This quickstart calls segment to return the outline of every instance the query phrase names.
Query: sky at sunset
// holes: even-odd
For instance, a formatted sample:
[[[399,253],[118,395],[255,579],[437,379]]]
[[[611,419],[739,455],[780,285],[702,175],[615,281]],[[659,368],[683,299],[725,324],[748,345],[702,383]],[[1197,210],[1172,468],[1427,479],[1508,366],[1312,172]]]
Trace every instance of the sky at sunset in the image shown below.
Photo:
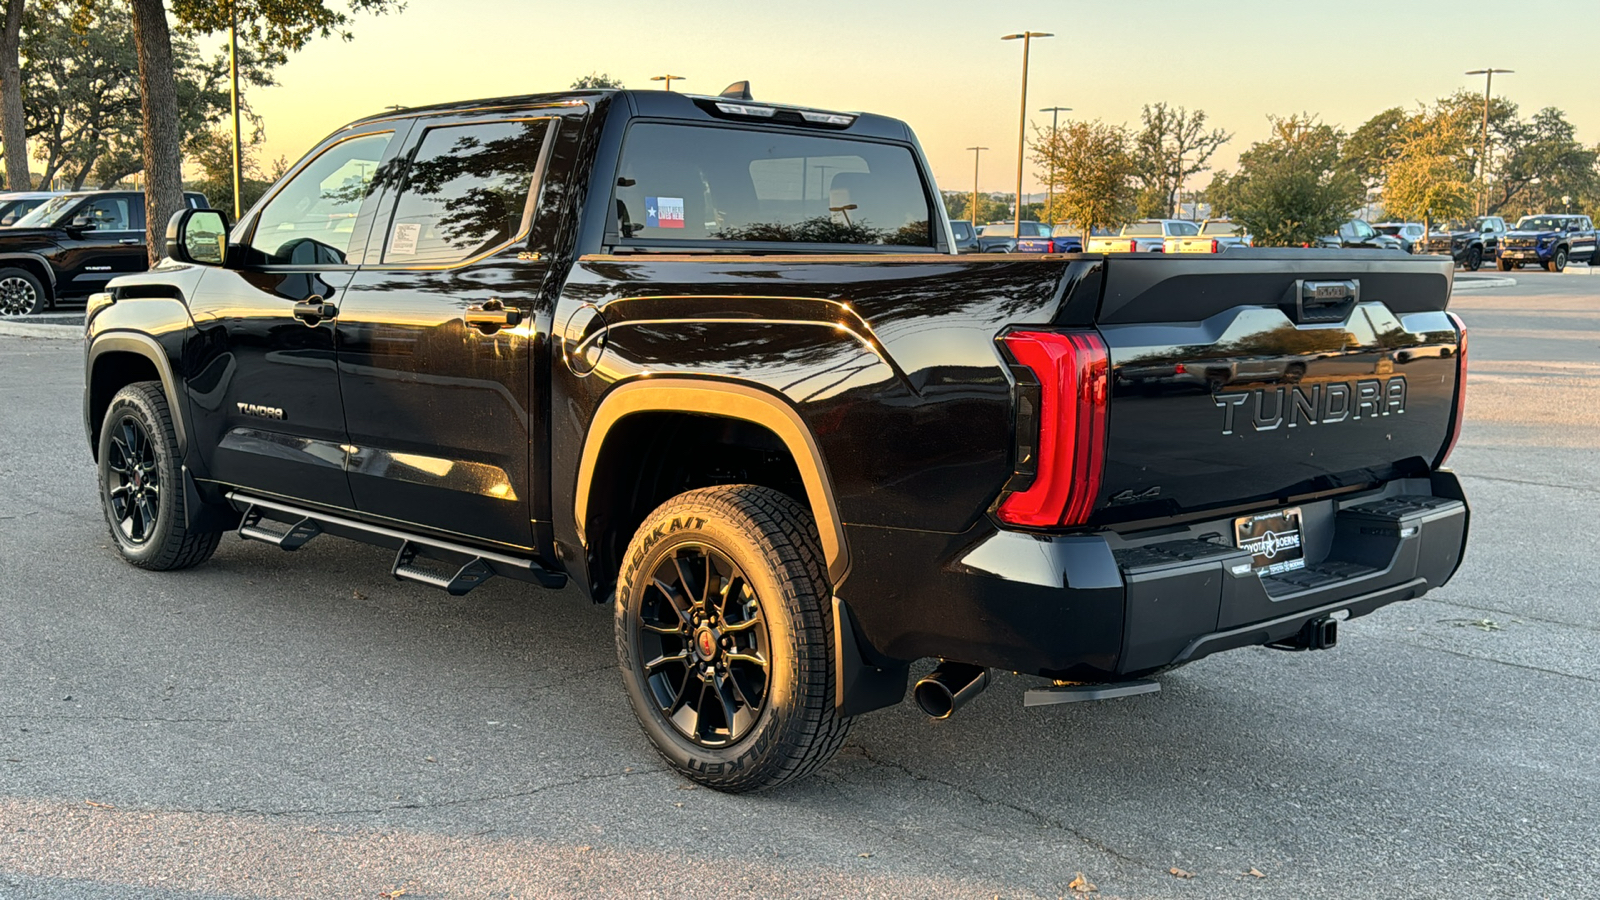
[[[1144,0],[1138,4],[1044,0],[1021,3],[860,0],[781,3],[675,0],[547,3],[530,0],[411,0],[405,13],[357,19],[352,43],[327,38],[310,45],[279,72],[279,86],[256,91],[250,100],[267,125],[264,161],[283,155],[293,161],[334,128],[391,104],[409,105],[559,89],[589,71],[609,72],[631,88],[650,88],[652,74],[683,75],[682,91],[716,93],[733,81],[750,79],[756,99],[890,115],[906,120],[918,134],[944,190],[972,189],[972,145],[984,145],[982,190],[1011,190],[1015,179],[1022,42],[1001,42],[1001,35],[1026,30],[1055,32],[1056,38],[1034,41],[1028,107],[1073,107],[1064,115],[1137,125],[1142,104],[1160,101],[1206,110],[1214,124],[1236,135],[1214,160],[1223,169],[1269,129],[1266,115],[1309,111],[1350,130],[1388,106],[1414,106],[1464,88],[1482,92],[1484,79],[1461,73],[1488,66],[1517,70],[1495,78],[1495,93],[1518,103],[1525,115],[1550,104],[1564,109],[1584,143],[1600,142],[1600,70],[1594,50],[1600,29],[1600,0],[1572,0],[1552,7],[1516,2],[1213,0]],[[1516,9],[1525,22],[1496,21]],[[1030,166],[1026,191],[1040,190]],[[1540,8],[1559,18],[1536,22]],[[1204,188],[1209,173],[1186,186]]]

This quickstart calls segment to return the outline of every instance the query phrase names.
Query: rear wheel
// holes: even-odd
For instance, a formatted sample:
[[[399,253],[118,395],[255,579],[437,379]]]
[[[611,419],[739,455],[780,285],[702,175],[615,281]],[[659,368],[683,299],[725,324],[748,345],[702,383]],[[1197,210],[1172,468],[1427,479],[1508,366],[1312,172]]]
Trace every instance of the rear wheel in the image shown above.
[[[210,558],[220,541],[220,532],[194,532],[187,527],[180,453],[170,410],[159,382],[140,382],[125,387],[114,396],[102,422],[98,459],[100,494],[105,517],[118,552],[130,563],[141,568],[162,571],[192,567]]]
[[[1482,265],[1483,259],[1483,252],[1481,247],[1472,247],[1468,251],[1464,266],[1469,271],[1478,271]]]
[[[46,291],[36,276],[24,269],[11,267],[0,269],[0,318],[15,317],[29,315],[42,311],[47,303]]]
[[[1567,252],[1565,248],[1557,248],[1553,257],[1543,265],[1548,272],[1562,272],[1566,266],[1567,258]]]
[[[839,715],[835,706],[831,590],[814,523],[805,508],[784,494],[766,487],[734,485],[690,491],[667,501],[645,520],[629,545],[616,596],[615,627],[618,656],[629,699],[646,734],[666,761],[686,777],[719,791],[758,791],[809,774],[828,760],[842,744],[852,720]]]

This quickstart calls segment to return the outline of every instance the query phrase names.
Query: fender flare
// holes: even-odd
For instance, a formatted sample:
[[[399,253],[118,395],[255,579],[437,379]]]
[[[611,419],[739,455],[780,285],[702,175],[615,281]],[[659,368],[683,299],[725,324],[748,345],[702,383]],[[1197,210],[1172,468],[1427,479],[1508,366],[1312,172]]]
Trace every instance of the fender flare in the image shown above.
[[[596,465],[612,426],[629,415],[646,412],[687,412],[747,421],[769,429],[783,442],[796,462],[816,522],[830,580],[836,588],[848,574],[849,562],[847,543],[823,456],[808,426],[788,402],[774,393],[750,385],[682,377],[652,378],[624,383],[612,389],[603,399],[590,424],[581,455],[574,498],[574,518],[579,540],[587,545],[586,529],[589,500]]]
[[[57,293],[57,282],[55,269],[45,257],[37,253],[25,252],[0,253],[0,265],[7,260],[27,260],[37,264],[45,274],[46,286],[54,297]]]
[[[97,360],[107,352],[127,352],[143,357],[155,365],[172,414],[175,434],[181,452],[187,454],[188,446],[185,417],[178,390],[178,383],[170,361],[161,345],[147,335],[129,331],[113,331],[94,336],[87,350],[85,370],[84,413],[86,432],[90,436],[96,435],[99,423],[91,421],[93,376]],[[91,453],[98,454],[98,448],[91,436]]]

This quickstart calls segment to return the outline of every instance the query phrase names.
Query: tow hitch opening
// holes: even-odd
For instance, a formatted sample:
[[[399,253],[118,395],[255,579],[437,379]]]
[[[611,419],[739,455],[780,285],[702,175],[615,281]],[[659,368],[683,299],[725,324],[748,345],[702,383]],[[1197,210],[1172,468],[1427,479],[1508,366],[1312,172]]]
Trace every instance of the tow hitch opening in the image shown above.
[[[1329,649],[1337,645],[1338,620],[1332,616],[1324,616],[1307,621],[1292,639],[1267,645],[1273,648],[1293,651]]]

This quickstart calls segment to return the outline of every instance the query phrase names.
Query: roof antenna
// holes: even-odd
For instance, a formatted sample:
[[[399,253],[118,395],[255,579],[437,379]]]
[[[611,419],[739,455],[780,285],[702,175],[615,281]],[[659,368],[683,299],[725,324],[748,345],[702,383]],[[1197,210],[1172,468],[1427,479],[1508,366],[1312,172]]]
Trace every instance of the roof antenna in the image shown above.
[[[750,82],[746,80],[733,83],[723,90],[719,96],[723,98],[746,101],[753,100],[750,89]]]

